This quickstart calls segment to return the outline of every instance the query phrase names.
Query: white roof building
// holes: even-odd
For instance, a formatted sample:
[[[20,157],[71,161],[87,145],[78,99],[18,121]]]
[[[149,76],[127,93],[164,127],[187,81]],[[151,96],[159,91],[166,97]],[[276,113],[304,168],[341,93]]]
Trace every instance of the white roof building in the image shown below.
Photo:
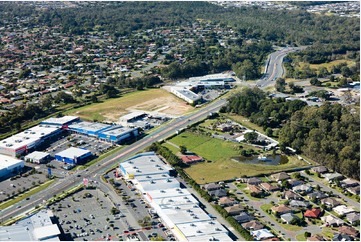
[[[334,206],[333,211],[339,215],[343,215],[349,213],[356,211],[355,210],[351,208],[344,205],[340,205],[335,207]]]
[[[196,102],[197,101],[201,99],[201,97],[197,94],[184,87],[174,86],[175,87],[171,87],[171,93],[175,94],[178,97],[182,99],[191,104]]]
[[[40,163],[49,156],[49,153],[37,151],[35,151],[29,154],[24,157],[25,161],[29,160],[30,161],[34,163]]]
[[[259,230],[251,231],[251,235],[257,240],[268,239],[266,238],[271,238],[276,237],[267,229],[261,229]]]
[[[5,155],[0,154],[0,177],[5,176],[14,171],[18,169],[20,169],[24,167],[24,161],[18,159]]]
[[[61,233],[57,225],[52,223],[50,217],[54,216],[50,210],[42,210],[37,213],[17,222],[18,223],[8,226],[0,226],[0,241],[60,241],[58,236]]]
[[[152,152],[148,152],[135,156],[128,160],[120,164],[120,169],[127,180],[128,178],[133,179],[139,177],[137,176],[142,176],[142,180],[144,180],[144,176],[151,175],[156,175],[169,174],[169,171],[173,169],[162,161]]]
[[[205,239],[220,239],[226,241],[232,241],[228,235],[228,231],[217,221],[212,219],[204,210],[200,208],[198,200],[186,189],[181,189],[180,184],[176,179],[171,176],[170,172],[172,168],[166,164],[156,156],[154,152],[139,154],[120,164],[120,169],[126,179],[130,180],[142,193],[159,216],[163,220],[165,225],[171,230],[178,240],[194,240],[201,241]]]
[[[43,240],[51,238],[60,234],[61,233],[57,225],[55,224],[51,224],[53,225],[49,225],[41,227],[35,228],[33,232],[36,239],[39,240]]]
[[[52,126],[40,124],[10,137],[0,141],[0,154],[10,155],[14,157],[18,154],[20,154],[27,150],[35,147],[43,142],[46,138],[56,134],[61,131],[60,128]]]
[[[63,127],[62,126],[77,120],[80,118],[76,116],[62,116],[64,117],[54,118],[50,118],[45,120],[41,122],[41,124],[45,124],[59,127]]]
[[[89,154],[90,151],[85,149],[82,149],[74,147],[71,147],[67,149],[60,152],[54,155],[57,156],[67,158],[73,159],[75,157],[81,157],[85,155]]]

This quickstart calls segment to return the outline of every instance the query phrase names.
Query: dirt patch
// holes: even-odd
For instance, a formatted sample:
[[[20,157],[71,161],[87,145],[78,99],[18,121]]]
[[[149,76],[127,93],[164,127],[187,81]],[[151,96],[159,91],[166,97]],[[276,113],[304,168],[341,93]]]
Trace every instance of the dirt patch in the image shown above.
[[[193,109],[193,107],[189,105],[175,97],[171,96],[164,96],[166,97],[161,97],[138,104],[131,107],[128,109],[133,109],[147,111],[156,111],[160,113],[175,115],[180,115]]]

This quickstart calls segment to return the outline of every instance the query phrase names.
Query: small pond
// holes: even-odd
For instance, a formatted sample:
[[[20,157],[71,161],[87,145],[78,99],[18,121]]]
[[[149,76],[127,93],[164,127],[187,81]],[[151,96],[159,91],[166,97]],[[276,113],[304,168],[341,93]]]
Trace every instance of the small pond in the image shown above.
[[[239,162],[250,164],[254,164],[271,165],[280,165],[288,163],[288,157],[284,155],[275,155],[263,156],[259,155],[261,156],[254,156],[248,157],[240,156],[236,157],[232,157],[232,160]]]

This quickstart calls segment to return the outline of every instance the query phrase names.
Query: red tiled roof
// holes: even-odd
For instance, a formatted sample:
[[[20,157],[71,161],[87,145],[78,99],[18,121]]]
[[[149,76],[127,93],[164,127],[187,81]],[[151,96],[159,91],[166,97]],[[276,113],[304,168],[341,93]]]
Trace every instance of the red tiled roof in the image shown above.
[[[311,210],[307,210],[304,214],[305,217],[318,218],[320,216],[321,212],[322,211],[318,208],[314,208]]]
[[[203,159],[202,157],[194,155],[185,155],[181,157],[182,161],[185,163],[190,163],[200,161],[204,160]]]

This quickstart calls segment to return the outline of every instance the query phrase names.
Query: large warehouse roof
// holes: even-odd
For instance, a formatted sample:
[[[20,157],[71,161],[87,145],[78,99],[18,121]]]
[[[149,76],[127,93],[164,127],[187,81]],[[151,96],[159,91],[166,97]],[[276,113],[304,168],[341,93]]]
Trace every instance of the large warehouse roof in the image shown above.
[[[161,173],[168,174],[170,169],[171,170],[173,169],[158,158],[154,153],[155,152],[148,152],[134,157],[126,161],[121,163],[121,166],[125,169],[128,174],[133,174],[135,177],[140,176],[156,174],[163,174]]]
[[[191,195],[191,194],[188,190],[179,188],[171,188],[173,189],[155,190],[151,191],[147,191],[152,198],[153,199],[169,198],[173,198],[177,196],[182,196],[180,197]]]
[[[56,236],[60,234],[62,234],[61,233],[57,225],[56,224],[46,225],[48,226],[39,227],[34,229],[34,235],[37,239],[38,240],[42,240],[47,238]]]
[[[24,161],[18,159],[5,155],[0,154],[0,170],[10,168],[14,166],[17,166],[21,164],[24,165]]]
[[[56,154],[54,155],[66,158],[74,159],[74,157],[80,157],[89,153],[91,151],[84,149],[82,149],[74,147],[71,147],[67,149]]]
[[[210,220],[206,222],[196,222],[180,224],[177,224],[177,226],[182,233],[186,236],[188,240],[193,240],[193,238],[195,238],[199,236],[206,235],[210,236],[214,234],[218,234],[223,233],[227,236],[227,230],[216,220]]]
[[[40,123],[44,124],[57,125],[61,126],[68,123],[76,120],[80,118],[76,116],[62,116],[64,117],[54,118],[50,118],[45,120]]]
[[[129,132],[130,131],[137,129],[135,128],[129,128],[121,126],[113,126],[113,127],[99,133],[102,134],[111,136],[115,136],[117,137]]]
[[[103,130],[107,129],[111,127],[111,125],[101,123],[91,122],[83,121],[79,121],[81,122],[74,123],[68,126],[71,129],[79,129],[91,132],[99,132]]]
[[[12,149],[16,150],[17,149],[26,146],[31,145],[41,140],[42,138],[52,134],[53,133],[59,130],[59,128],[57,127],[46,125],[37,125],[22,132],[5,139],[0,141],[0,147]]]

